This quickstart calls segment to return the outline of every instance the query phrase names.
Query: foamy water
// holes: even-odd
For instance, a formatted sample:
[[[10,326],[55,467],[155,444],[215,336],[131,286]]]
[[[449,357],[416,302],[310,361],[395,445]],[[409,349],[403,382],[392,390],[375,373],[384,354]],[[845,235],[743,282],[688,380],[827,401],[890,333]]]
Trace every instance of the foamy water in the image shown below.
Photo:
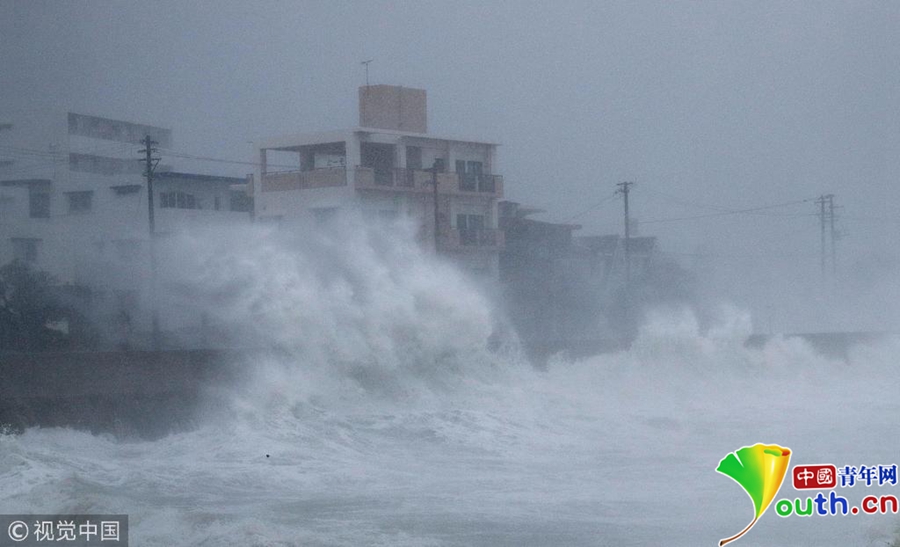
[[[713,471],[724,454],[758,441],[791,447],[792,463],[899,464],[900,442],[893,434],[898,392],[893,359],[900,345],[898,339],[853,349],[848,361],[824,359],[800,340],[773,339],[762,349],[744,348],[751,320],[738,310],[723,310],[718,326],[703,333],[688,311],[653,315],[630,350],[576,361],[557,359],[541,372],[521,360],[512,341],[498,350],[488,341],[496,325],[488,300],[451,268],[417,252],[414,245],[371,235],[345,235],[340,246],[323,239],[308,247],[257,239],[227,256],[202,252],[202,239],[185,241],[184,273],[198,283],[198,301],[213,302],[218,317],[248,324],[244,336],[265,336],[289,356],[246,363],[252,380],[227,391],[227,404],[208,408],[193,429],[150,442],[118,439],[65,429],[30,429],[20,435],[0,436],[0,513],[129,513],[132,545],[407,545],[411,546],[516,545],[713,545],[743,528],[752,519],[752,504],[735,482]],[[894,516],[779,518],[771,508],[738,545],[883,545],[894,535]],[[844,491],[853,504],[869,493],[894,493],[898,486]],[[797,495],[786,482],[779,498]]]

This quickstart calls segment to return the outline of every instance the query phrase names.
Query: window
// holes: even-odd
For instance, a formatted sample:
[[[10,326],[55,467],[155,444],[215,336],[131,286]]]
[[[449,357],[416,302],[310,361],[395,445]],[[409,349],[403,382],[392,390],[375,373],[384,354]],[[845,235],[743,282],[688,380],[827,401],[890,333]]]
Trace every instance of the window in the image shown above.
[[[445,161],[443,158],[436,158],[434,161],[433,166],[437,171],[441,173],[445,172],[446,168]]]
[[[50,194],[43,192],[29,192],[29,212],[30,218],[50,218]]]
[[[253,198],[243,191],[232,191],[230,194],[230,210],[237,212],[248,212],[252,210]]]
[[[219,211],[220,209],[220,197],[218,194],[214,196],[214,210]]]
[[[484,215],[461,214],[457,214],[457,226],[460,238],[461,245],[478,245],[484,237],[485,219]]]
[[[182,209],[193,209],[198,208],[196,200],[194,195],[181,192],[178,192],[176,196],[176,202],[177,208]]]
[[[38,253],[41,240],[34,238],[12,238],[13,255],[15,259],[30,263],[36,263],[38,259]]]
[[[68,202],[68,212],[71,214],[78,214],[90,212],[92,208],[92,191],[82,191],[78,192],[67,192]]]
[[[110,188],[114,191],[116,195],[121,196],[133,194],[138,193],[142,189],[142,185],[136,184],[129,185],[121,185],[111,186]]]
[[[482,176],[483,170],[483,164],[479,161],[472,161],[456,160],[456,171],[459,177],[460,191],[472,191],[481,190],[482,182],[485,177]]]
[[[182,192],[160,192],[160,208],[194,209],[200,209],[199,205],[194,195]]]
[[[13,197],[4,195],[0,195],[0,221],[9,217],[14,214],[14,209],[15,201]]]
[[[88,154],[74,153],[69,153],[69,169],[73,171],[108,175],[127,174],[142,174],[145,168],[139,161],[107,157]]]
[[[406,165],[408,169],[421,170],[422,168],[422,149],[417,146],[406,146],[406,153],[407,156],[406,161]]]

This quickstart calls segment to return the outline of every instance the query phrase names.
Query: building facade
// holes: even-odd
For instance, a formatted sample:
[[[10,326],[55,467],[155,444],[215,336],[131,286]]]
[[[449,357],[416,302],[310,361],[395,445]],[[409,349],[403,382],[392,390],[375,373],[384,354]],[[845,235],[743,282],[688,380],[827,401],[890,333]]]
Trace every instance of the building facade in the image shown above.
[[[146,330],[147,312],[152,296],[149,292],[149,211],[140,140],[149,135],[162,148],[173,147],[171,129],[69,112],[36,112],[0,113],[0,266],[17,259],[53,275],[62,286],[81,287],[80,294],[90,294],[91,305],[112,318],[127,315],[136,330]],[[175,172],[167,164],[156,165],[154,177],[155,230],[159,237],[198,224],[250,222],[252,202],[247,193],[247,179]]]
[[[369,217],[385,219],[408,217],[418,226],[418,239],[422,244],[450,257],[468,269],[493,278],[498,276],[498,256],[504,241],[498,222],[497,204],[503,193],[503,177],[497,173],[496,143],[437,136],[427,133],[426,91],[402,87],[378,85],[359,88],[359,128],[273,138],[258,143],[259,169],[254,179],[253,192],[258,221],[277,222],[291,229],[308,229],[326,222],[343,211],[356,210]]]

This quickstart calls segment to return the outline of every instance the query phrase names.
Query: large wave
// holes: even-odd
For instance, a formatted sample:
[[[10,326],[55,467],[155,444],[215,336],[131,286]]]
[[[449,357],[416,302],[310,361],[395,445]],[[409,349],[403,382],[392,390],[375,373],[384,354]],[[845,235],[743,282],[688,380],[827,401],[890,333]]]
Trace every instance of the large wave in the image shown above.
[[[898,384],[892,372],[898,340],[858,346],[845,359],[825,358],[800,339],[774,338],[760,348],[745,346],[751,319],[739,310],[723,307],[713,329],[701,329],[689,309],[652,313],[629,350],[577,360],[555,357],[543,371],[524,363],[513,336],[496,313],[489,293],[449,263],[419,249],[408,225],[374,226],[353,219],[318,233],[292,233],[256,227],[244,231],[184,234],[175,239],[172,267],[164,273],[168,297],[214,318],[218,328],[244,347],[276,347],[278,351],[243,364],[246,379],[213,399],[196,428],[152,441],[129,440],[65,429],[30,429],[19,435],[0,435],[0,513],[129,513],[134,545],[584,545],[711,544],[743,526],[751,509],[743,491],[713,470],[722,456],[743,445],[769,441],[791,447],[798,463],[892,463],[900,443],[891,436]],[[768,513],[744,541],[800,545],[865,545],[891,537],[891,517],[782,519]]]

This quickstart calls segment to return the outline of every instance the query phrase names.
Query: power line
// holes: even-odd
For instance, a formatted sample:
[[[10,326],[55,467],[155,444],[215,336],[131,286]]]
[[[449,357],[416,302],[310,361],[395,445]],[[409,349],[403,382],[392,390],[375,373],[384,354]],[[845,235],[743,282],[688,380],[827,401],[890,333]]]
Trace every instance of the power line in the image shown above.
[[[813,199],[800,200],[738,210],[731,210],[714,213],[684,217],[657,219],[646,221],[640,221],[641,224],[650,224],[683,221],[718,217],[739,214],[751,214],[755,212],[770,209],[811,202]]]
[[[656,195],[669,201],[683,206],[716,211],[727,213],[734,213],[736,210],[732,208],[719,205],[712,205],[683,200],[675,196],[654,190],[645,190],[644,192],[651,195]],[[764,216],[788,218],[796,218],[816,215],[810,213],[792,214],[788,214],[765,212],[749,212],[746,214],[754,214]]]
[[[613,194],[607,197],[592,205],[586,209],[570,217],[562,222],[564,224],[568,223],[577,218],[583,215],[596,209],[601,205],[606,203],[617,197],[617,193],[613,193]]]

